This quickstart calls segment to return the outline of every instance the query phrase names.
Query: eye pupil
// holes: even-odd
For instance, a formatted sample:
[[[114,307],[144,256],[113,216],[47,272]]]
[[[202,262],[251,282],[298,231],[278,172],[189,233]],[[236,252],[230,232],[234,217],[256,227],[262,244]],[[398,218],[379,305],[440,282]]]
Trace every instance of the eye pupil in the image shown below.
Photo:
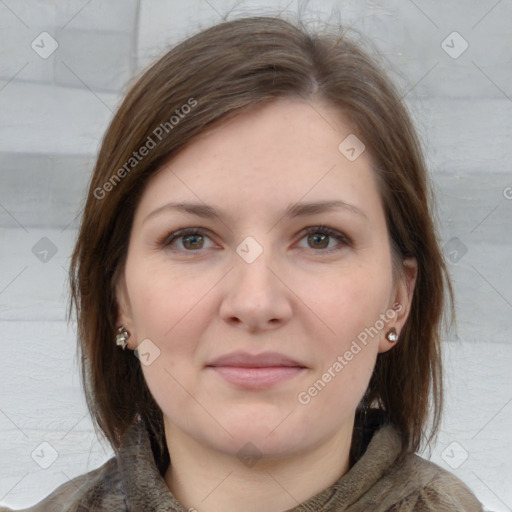
[[[316,245],[315,249],[316,248],[324,248],[328,246],[329,236],[330,235],[322,234],[314,234],[309,236],[309,241],[314,241],[313,244],[314,245],[318,242],[319,242],[323,245]]]
[[[202,243],[203,239],[202,235],[186,235],[184,236],[183,237],[183,243],[184,247],[191,249],[197,249],[198,247],[201,248],[200,245],[201,245],[198,241]],[[191,241],[191,245],[187,244],[187,240]]]

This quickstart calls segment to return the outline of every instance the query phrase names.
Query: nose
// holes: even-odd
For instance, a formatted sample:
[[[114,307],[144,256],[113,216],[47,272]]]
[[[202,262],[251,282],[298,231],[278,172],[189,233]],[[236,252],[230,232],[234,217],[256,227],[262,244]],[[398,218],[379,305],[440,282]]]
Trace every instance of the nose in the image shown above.
[[[224,282],[224,292],[220,310],[221,318],[226,322],[253,332],[275,329],[287,323],[292,315],[292,304],[293,292],[286,286],[284,276],[280,275],[277,264],[271,261],[270,252],[264,251],[261,255],[250,263],[235,253],[233,257],[234,261],[234,267]]]

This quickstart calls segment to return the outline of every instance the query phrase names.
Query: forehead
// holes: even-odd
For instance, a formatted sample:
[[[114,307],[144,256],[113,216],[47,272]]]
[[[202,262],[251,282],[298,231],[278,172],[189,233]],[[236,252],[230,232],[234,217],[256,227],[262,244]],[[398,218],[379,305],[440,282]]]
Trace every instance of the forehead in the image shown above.
[[[152,209],[174,200],[201,202],[234,208],[241,212],[248,210],[263,213],[269,208],[303,200],[341,199],[365,209],[375,207],[380,201],[369,152],[365,150],[355,159],[348,159],[344,141],[352,142],[355,136],[350,125],[334,108],[319,102],[307,102],[301,99],[290,98],[275,101],[242,114],[204,133],[168,162],[149,182],[139,206],[140,214],[145,215]]]

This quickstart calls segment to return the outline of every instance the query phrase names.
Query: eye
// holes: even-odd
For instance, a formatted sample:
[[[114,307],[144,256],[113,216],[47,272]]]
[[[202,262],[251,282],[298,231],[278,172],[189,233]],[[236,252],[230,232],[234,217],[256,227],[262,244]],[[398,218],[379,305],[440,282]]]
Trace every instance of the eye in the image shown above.
[[[163,247],[169,247],[174,250],[182,250],[186,252],[190,252],[206,248],[205,247],[205,241],[210,238],[205,234],[203,230],[196,228],[189,228],[176,231],[166,235],[159,245]],[[173,247],[178,241],[178,247]]]
[[[306,238],[309,248],[323,252],[329,252],[341,249],[346,246],[351,246],[351,241],[341,232],[325,226],[317,226],[308,228],[301,240]],[[338,242],[333,245],[330,242]]]
[[[192,252],[213,247],[214,245],[209,246],[205,245],[208,240],[213,244],[210,238],[203,229],[197,228],[185,228],[169,233],[158,242],[158,246],[172,250],[184,252]],[[308,248],[320,252],[329,253],[333,251],[339,250],[346,246],[351,246],[352,244],[349,238],[342,233],[326,226],[313,226],[305,230],[305,233],[300,240],[307,239]]]

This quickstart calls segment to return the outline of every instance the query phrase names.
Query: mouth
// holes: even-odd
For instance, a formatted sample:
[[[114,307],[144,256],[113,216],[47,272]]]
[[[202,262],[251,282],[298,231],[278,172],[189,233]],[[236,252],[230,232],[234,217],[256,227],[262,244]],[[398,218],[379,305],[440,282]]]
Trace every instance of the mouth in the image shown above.
[[[308,369],[307,366],[282,354],[274,352],[267,352],[255,355],[244,352],[235,352],[216,359],[208,363],[204,368],[213,372],[224,380],[233,385],[245,389],[262,389],[270,387],[289,380],[302,374]]]

